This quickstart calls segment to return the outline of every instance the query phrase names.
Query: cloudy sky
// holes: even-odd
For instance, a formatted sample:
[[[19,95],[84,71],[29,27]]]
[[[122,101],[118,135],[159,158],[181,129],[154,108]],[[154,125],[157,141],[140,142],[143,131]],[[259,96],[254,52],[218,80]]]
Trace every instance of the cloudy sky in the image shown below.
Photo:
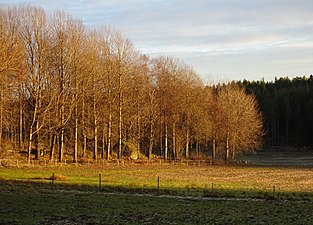
[[[111,25],[119,29],[125,36],[129,38],[142,53],[152,56],[167,55],[173,56],[181,59],[194,68],[205,81],[211,82],[248,79],[249,80],[258,80],[262,78],[266,80],[272,80],[276,77],[287,76],[291,77],[309,75],[313,73],[313,0],[307,0],[87,0],[0,0],[0,3],[7,5],[28,4],[40,6],[50,13],[56,10],[63,10],[80,19],[89,27],[99,27],[103,25]]]

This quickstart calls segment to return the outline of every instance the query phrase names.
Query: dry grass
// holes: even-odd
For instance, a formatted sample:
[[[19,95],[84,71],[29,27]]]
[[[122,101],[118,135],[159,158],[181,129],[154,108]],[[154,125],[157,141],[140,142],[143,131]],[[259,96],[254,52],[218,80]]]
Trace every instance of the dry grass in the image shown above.
[[[69,178],[63,175],[59,174],[53,174],[49,179],[49,180],[62,181],[68,181],[69,179]]]
[[[102,181],[102,186],[140,188],[156,188],[158,176],[160,179],[160,184],[162,189],[210,189],[213,183],[215,188],[219,190],[269,191],[273,190],[274,185],[276,191],[291,192],[313,192],[313,170],[309,168],[272,167],[234,166],[196,166],[164,164],[122,164],[95,164],[87,166],[69,164],[65,166],[50,166],[11,167],[8,168],[0,167],[0,179],[5,180],[21,180],[39,178],[43,180],[51,179],[54,172],[54,179],[60,183],[72,184],[98,186],[99,180],[99,173],[101,173]]]

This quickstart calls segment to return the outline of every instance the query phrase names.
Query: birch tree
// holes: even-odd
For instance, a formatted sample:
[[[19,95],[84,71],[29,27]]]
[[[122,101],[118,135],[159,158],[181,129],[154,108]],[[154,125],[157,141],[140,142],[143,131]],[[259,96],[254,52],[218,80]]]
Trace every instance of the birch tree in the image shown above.
[[[229,84],[221,87],[218,91],[218,106],[221,110],[225,124],[223,132],[225,143],[225,158],[227,162],[230,158],[235,159],[236,154],[244,152],[252,151],[260,147],[263,134],[262,121],[262,117],[259,111],[257,103],[254,97],[245,93],[244,89],[241,88],[237,85],[233,84]]]
[[[55,107],[57,120],[55,125],[59,138],[59,155],[58,159],[61,163],[63,160],[65,140],[65,126],[71,117],[73,110],[76,106],[75,102],[77,94],[72,88],[78,85],[75,78],[77,78],[79,61],[81,59],[80,52],[77,50],[81,48],[79,40],[83,34],[83,29],[81,21],[73,19],[71,16],[63,12],[58,12],[54,14],[51,22],[53,35],[52,40],[53,47],[52,56],[55,80],[57,82],[55,86],[57,93],[56,107]],[[74,156],[74,161],[77,160],[76,156]]]
[[[0,128],[0,152],[1,154],[3,135],[4,125],[9,118],[4,110],[11,107],[6,107],[8,103],[14,101],[13,94],[13,89],[19,89],[22,79],[20,75],[23,73],[25,63],[23,63],[24,57],[24,53],[22,49],[22,44],[18,36],[18,22],[15,17],[17,10],[16,8],[0,8],[0,59],[1,63],[0,68]]]
[[[39,144],[39,133],[44,124],[46,114],[51,102],[51,98],[50,100],[46,98],[47,90],[48,89],[47,82],[50,70],[48,62],[50,51],[50,33],[48,27],[46,15],[44,11],[41,8],[31,7],[20,8],[19,12],[21,16],[20,22],[21,26],[19,31],[21,39],[23,43],[26,54],[27,71],[26,74],[26,97],[31,108],[32,114],[29,129],[28,154],[28,163],[30,162],[31,152],[35,136],[36,156],[37,160],[40,152],[38,148]]]
[[[126,80],[129,75],[132,71],[132,64],[137,57],[138,57],[137,53],[134,49],[134,47],[130,41],[122,36],[121,33],[114,29],[110,29],[109,32],[110,37],[109,44],[111,50],[113,65],[112,71],[115,71],[113,76],[116,81],[117,87],[118,111],[118,153],[118,159],[121,159],[122,155],[123,125],[123,114],[125,103],[124,89],[127,88]]]

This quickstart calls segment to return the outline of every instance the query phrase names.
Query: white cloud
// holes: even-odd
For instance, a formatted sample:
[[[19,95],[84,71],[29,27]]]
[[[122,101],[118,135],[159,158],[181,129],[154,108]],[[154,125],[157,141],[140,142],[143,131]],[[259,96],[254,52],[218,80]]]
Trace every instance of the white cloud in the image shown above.
[[[155,56],[161,54],[166,54],[181,58],[193,66],[202,75],[211,74],[220,76],[229,79],[251,78],[255,79],[263,76],[298,75],[304,75],[312,73],[313,51],[313,22],[312,18],[313,4],[312,0],[178,0],[147,0],[143,1],[137,0],[86,0],[74,1],[52,0],[42,1],[36,0],[32,1],[22,0],[2,0],[0,3],[10,4],[27,3],[38,5],[50,11],[62,9],[70,13],[76,18],[81,18],[86,25],[94,27],[102,25],[113,25],[126,34],[143,53]]]

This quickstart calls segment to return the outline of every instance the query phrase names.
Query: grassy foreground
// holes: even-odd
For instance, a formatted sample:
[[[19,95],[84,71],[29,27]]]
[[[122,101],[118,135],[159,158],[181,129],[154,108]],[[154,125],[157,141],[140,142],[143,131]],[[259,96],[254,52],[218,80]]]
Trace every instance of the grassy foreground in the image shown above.
[[[160,185],[161,189],[168,189],[194,192],[212,189],[212,184],[215,191],[263,192],[271,192],[275,189],[276,192],[302,193],[309,193],[313,192],[313,172],[311,168],[277,167],[232,166],[196,166],[164,164],[160,165],[156,164],[132,164],[122,165],[108,164],[104,165],[96,164],[88,166],[76,165],[69,164],[61,166],[49,166],[7,167],[0,167],[0,180],[29,181],[35,181],[45,183],[50,183],[49,179],[53,174],[62,176],[63,178],[56,182],[68,185],[84,185],[97,187],[99,184],[99,174],[101,174],[102,186],[116,187],[150,189],[155,189],[158,185],[158,177],[160,180]]]
[[[310,168],[231,166],[194,166],[166,164],[162,165],[151,164],[147,165],[113,165],[115,164],[85,166],[69,165],[57,166],[0,167],[0,224],[146,224],[310,224],[313,220],[313,182],[312,178],[313,172]],[[50,178],[53,173],[61,179],[54,181],[53,189]],[[101,174],[102,191],[99,193],[99,174]],[[160,177],[160,190],[157,189],[157,177]]]
[[[313,203],[304,201],[278,201],[237,199],[227,200],[218,199],[214,200],[180,198],[156,196],[144,196],[120,194],[110,194],[98,192],[65,191],[45,189],[30,185],[15,185],[2,183],[0,193],[1,202],[0,207],[0,224],[45,224],[49,225],[54,224],[311,224],[313,216]]]

